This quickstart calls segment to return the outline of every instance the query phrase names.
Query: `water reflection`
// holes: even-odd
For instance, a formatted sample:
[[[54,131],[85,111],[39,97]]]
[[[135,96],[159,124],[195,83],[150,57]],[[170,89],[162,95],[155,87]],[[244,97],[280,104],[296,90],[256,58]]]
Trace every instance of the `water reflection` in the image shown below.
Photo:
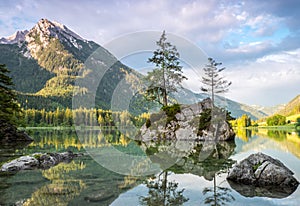
[[[274,145],[270,148],[275,147],[283,151],[288,151],[297,157],[300,158],[300,137],[297,131],[289,130],[291,131],[281,130],[273,130],[260,128],[258,129],[249,130],[247,129],[240,129],[236,130],[237,135],[236,137],[244,142],[248,142],[247,144],[243,144],[243,146],[242,150],[245,151],[249,150],[255,147],[259,148],[263,146],[267,148],[267,144],[272,144]],[[263,141],[264,139],[265,137],[265,141]]]
[[[210,205],[214,206],[225,205],[229,205],[229,203],[235,200],[234,196],[230,193],[232,193],[232,191],[230,188],[218,186],[216,184],[216,174],[215,174],[213,179],[214,185],[213,183],[213,187],[208,187],[204,188],[203,193],[204,197],[205,195],[205,199],[204,203]]]
[[[141,204],[146,205],[181,205],[189,199],[183,195],[184,188],[179,190],[178,187],[178,182],[167,182],[168,173],[183,174],[193,174],[204,178],[212,183],[212,187],[206,187],[203,189],[204,203],[210,205],[221,205],[235,200],[231,193],[231,189],[225,187],[217,186],[216,181],[217,175],[226,172],[228,168],[230,168],[235,161],[230,158],[235,148],[235,142],[212,142],[194,142],[193,148],[189,148],[189,150],[185,151],[185,155],[181,156],[181,159],[154,179],[152,178],[148,179],[145,184],[148,188],[148,196],[143,196],[141,199]],[[156,144],[152,143],[150,147],[146,149],[148,155],[152,156],[160,152],[161,148],[165,149],[166,145],[172,145],[170,142],[156,142]],[[159,164],[165,163],[160,159],[156,158],[152,158],[153,161]],[[177,152],[177,157],[180,156]]]
[[[164,171],[160,174],[159,174],[157,178],[151,178],[146,181],[146,185],[149,189],[148,196],[141,196],[140,201],[141,205],[151,206],[158,205],[163,206],[176,205],[180,205],[189,200],[183,194],[184,189],[179,190],[178,187],[178,182],[172,181],[168,181],[168,171]]]
[[[14,205],[19,199],[23,205],[109,205],[119,199],[121,194],[125,194],[135,188],[145,188],[141,193],[130,196],[131,199],[136,198],[135,204],[126,204],[128,205],[238,205],[243,204],[254,205],[253,199],[264,201],[269,198],[243,198],[247,197],[260,197],[285,198],[294,191],[281,191],[270,188],[253,188],[249,186],[236,185],[226,181],[226,171],[234,164],[235,160],[239,161],[249,154],[257,151],[271,149],[277,152],[282,152],[288,155],[279,159],[286,163],[293,156],[300,158],[300,138],[296,132],[285,132],[265,130],[245,130],[239,131],[235,142],[200,142],[184,141],[138,142],[132,140],[124,133],[110,129],[99,131],[94,130],[84,131],[80,140],[74,131],[35,131],[30,134],[36,140],[25,148],[14,148],[12,152],[1,148],[0,158],[7,158],[5,154],[21,155],[36,152],[57,152],[69,150],[76,152],[84,152],[84,148],[93,148],[89,151],[105,151],[105,147],[113,147],[124,154],[128,154],[148,157],[148,161],[140,162],[133,167],[132,173],[125,175],[120,175],[108,170],[95,162],[91,157],[85,156],[69,164],[60,164],[50,170],[40,171],[25,171],[9,177],[0,177],[0,205]],[[156,164],[160,172],[154,176],[148,177],[138,177],[134,174],[139,174],[150,164]],[[299,160],[295,158],[289,167],[299,176]],[[299,189],[288,198],[293,203],[299,200]],[[184,178],[192,178],[192,184],[183,185]],[[123,163],[115,160],[115,164],[120,167]],[[279,202],[278,198],[271,201]]]
[[[284,187],[272,186],[258,187],[251,185],[246,185],[238,183],[233,182],[229,180],[228,181],[228,182],[232,188],[242,195],[246,197],[260,197],[279,198],[285,198],[291,195],[297,188],[298,187]]]
[[[73,177],[68,174],[72,171],[82,170],[85,168],[85,164],[82,162],[76,163],[73,161],[69,163],[62,163],[58,165],[47,170],[42,171],[42,175],[46,178],[52,182],[40,188],[33,193],[32,196],[23,203],[23,206],[46,205],[62,205],[60,206],[68,205],[69,200],[70,201],[80,194],[81,192],[86,186],[83,180],[71,178]]]

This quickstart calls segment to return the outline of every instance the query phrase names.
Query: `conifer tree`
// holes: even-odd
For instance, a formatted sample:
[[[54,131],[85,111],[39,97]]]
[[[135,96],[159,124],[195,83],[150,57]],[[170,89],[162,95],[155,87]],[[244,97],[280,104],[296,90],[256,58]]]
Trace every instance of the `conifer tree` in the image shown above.
[[[221,93],[225,93],[227,92],[229,87],[232,83],[232,82],[226,80],[219,74],[226,68],[224,67],[219,69],[218,66],[222,65],[222,63],[217,63],[214,59],[210,58],[208,58],[208,64],[203,68],[205,77],[204,75],[202,78],[202,82],[205,86],[206,87],[201,87],[201,90],[211,95],[212,102],[212,106],[215,106],[215,95]]]
[[[13,84],[12,80],[8,75],[10,71],[7,69],[5,65],[1,64],[0,65],[0,122],[1,124],[6,123],[8,123],[12,125],[17,125],[16,119],[14,117],[14,113],[16,113],[20,112],[20,109],[18,104],[17,103],[16,99],[16,95],[12,88]]]
[[[166,34],[164,30],[160,38],[156,43],[158,47],[154,52],[152,57],[148,59],[148,63],[152,63],[155,65],[155,69],[147,74],[145,79],[149,86],[146,92],[146,97],[151,100],[155,100],[156,101],[164,106],[168,106],[168,97],[169,93],[177,91],[177,87],[179,86],[184,79],[188,79],[182,74],[182,67],[179,60],[180,55],[175,46],[168,42],[167,41]]]

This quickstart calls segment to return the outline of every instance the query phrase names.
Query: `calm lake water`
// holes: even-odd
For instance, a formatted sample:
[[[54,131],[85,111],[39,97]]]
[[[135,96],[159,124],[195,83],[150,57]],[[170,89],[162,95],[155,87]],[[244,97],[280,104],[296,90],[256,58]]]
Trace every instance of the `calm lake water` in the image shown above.
[[[300,199],[300,186],[291,194],[283,194],[270,189],[266,190],[235,185],[226,181],[227,170],[232,164],[245,158],[253,153],[262,152],[280,160],[295,173],[295,177],[300,181],[300,139],[299,134],[292,132],[261,130],[254,131],[246,130],[237,131],[237,136],[234,142],[212,143],[197,143],[183,141],[179,142],[138,142],[127,138],[125,134],[121,134],[112,130],[96,131],[84,131],[78,136],[75,131],[59,130],[33,130],[29,133],[36,141],[24,147],[9,147],[1,146],[0,155],[0,162],[4,162],[22,155],[31,154],[37,152],[60,152],[70,150],[74,152],[81,152],[86,154],[68,163],[62,163],[47,170],[22,171],[15,174],[0,174],[0,205],[112,205],[116,206],[155,205],[262,205],[299,205]],[[128,158],[133,156],[138,158],[128,165]],[[136,176],[140,174],[148,175]]]

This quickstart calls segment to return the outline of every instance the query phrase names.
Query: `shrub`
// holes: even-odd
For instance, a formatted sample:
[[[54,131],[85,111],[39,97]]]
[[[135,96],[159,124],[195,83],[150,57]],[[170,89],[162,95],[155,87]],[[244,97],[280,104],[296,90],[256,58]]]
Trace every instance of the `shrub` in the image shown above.
[[[181,112],[181,109],[179,104],[173,104],[175,105],[168,106],[164,106],[162,107],[162,111],[164,111],[167,116],[167,123],[170,123],[172,121],[177,121],[176,117],[175,116],[176,114]]]

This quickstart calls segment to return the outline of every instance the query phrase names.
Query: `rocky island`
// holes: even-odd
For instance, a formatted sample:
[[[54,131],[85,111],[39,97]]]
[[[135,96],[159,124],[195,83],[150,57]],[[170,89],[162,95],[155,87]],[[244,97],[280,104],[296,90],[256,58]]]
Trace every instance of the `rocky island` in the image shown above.
[[[222,109],[216,107],[212,107],[211,99],[207,98],[200,102],[195,104],[190,105],[186,105],[170,106],[168,109],[162,110],[158,113],[155,113],[150,116],[150,120],[146,122],[143,126],[140,131],[140,135],[138,139],[145,141],[161,139],[192,140],[205,141],[220,141],[233,140],[235,135],[233,130],[227,120],[227,113]]]

